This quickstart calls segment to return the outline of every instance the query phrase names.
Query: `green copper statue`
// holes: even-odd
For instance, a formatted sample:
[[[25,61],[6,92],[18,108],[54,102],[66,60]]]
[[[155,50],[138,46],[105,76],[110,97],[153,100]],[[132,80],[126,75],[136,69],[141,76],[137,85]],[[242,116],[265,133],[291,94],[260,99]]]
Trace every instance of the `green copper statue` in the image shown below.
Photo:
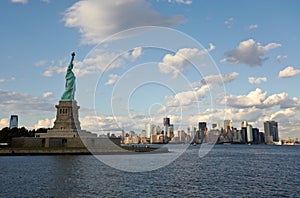
[[[76,88],[75,81],[76,78],[72,70],[73,68],[73,62],[75,54],[73,51],[71,61],[68,67],[67,72],[65,78],[66,79],[65,90],[61,98],[61,101],[74,101],[74,97]]]

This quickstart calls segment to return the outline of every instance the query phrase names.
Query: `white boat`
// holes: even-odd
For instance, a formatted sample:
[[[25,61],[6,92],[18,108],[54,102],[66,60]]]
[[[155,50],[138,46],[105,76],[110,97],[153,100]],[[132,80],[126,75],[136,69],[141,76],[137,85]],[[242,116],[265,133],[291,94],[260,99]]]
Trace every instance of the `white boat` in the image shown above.
[[[277,141],[279,142],[274,142],[274,145],[282,145],[282,141]]]

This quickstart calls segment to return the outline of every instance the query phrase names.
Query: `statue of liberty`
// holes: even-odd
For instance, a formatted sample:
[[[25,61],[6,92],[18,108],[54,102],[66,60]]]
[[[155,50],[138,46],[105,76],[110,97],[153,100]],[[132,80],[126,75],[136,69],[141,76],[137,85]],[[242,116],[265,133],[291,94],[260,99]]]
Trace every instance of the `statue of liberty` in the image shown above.
[[[76,78],[72,70],[73,68],[73,62],[75,54],[73,51],[72,56],[72,57],[69,65],[67,69],[67,72],[65,78],[66,79],[65,90],[61,98],[61,101],[74,101],[74,97],[76,88],[75,81]]]

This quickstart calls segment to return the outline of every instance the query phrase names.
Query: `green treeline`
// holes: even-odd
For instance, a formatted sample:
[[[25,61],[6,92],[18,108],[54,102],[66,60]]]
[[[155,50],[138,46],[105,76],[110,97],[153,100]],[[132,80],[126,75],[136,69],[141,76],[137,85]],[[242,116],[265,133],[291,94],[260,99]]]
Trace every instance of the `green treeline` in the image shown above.
[[[47,131],[47,129],[45,128],[40,128],[36,130],[35,129],[31,130],[28,130],[24,127],[18,128],[14,128],[10,129],[9,127],[6,127],[0,130],[0,143],[10,143],[12,142],[12,138],[17,137],[34,137],[35,135],[35,133],[46,133]]]

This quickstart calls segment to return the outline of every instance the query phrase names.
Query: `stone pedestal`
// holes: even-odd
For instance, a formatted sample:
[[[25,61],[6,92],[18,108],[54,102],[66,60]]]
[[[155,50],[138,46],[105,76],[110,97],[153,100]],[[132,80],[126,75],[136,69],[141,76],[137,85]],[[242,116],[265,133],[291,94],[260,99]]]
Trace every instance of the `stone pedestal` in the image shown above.
[[[57,110],[56,119],[54,123],[53,131],[54,130],[70,130],[74,132],[79,131],[81,130],[80,123],[78,117],[78,109],[81,107],[77,106],[77,101],[60,101],[58,106],[57,104],[56,106]]]
[[[65,137],[63,138],[77,137],[80,135],[77,133],[81,131],[80,123],[78,117],[78,110],[80,107],[78,106],[76,101],[59,101],[59,105],[56,105],[57,110],[56,117],[53,128],[47,131],[47,133],[38,133],[37,132],[36,137]]]

